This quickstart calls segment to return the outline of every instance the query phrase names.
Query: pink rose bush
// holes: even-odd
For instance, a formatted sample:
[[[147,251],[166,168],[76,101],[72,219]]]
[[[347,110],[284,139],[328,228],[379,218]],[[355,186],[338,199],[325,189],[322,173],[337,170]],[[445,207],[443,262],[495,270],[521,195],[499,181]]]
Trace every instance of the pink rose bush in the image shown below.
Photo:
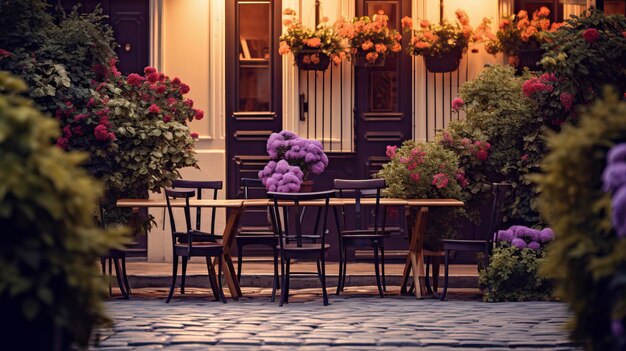
[[[263,170],[259,172],[258,176],[269,191],[288,192],[296,192],[300,190],[301,183],[307,179],[310,173],[317,174],[321,174],[328,165],[328,156],[324,153],[322,143],[316,140],[305,139],[290,131],[282,131],[278,133],[272,133],[267,142],[267,150],[270,160]]]
[[[196,166],[195,154],[193,150],[197,134],[191,133],[187,124],[194,119],[201,119],[205,115],[202,111],[194,108],[191,100],[183,97],[191,89],[177,78],[172,79],[152,67],[146,67],[143,75],[132,73],[128,77],[112,74],[103,82],[98,83],[85,107],[79,108],[68,101],[56,111],[55,117],[62,125],[63,134],[56,141],[57,146],[67,150],[87,151],[92,155],[85,165],[96,177],[104,181],[109,191],[126,193],[140,187],[157,191],[178,177],[177,169]]]

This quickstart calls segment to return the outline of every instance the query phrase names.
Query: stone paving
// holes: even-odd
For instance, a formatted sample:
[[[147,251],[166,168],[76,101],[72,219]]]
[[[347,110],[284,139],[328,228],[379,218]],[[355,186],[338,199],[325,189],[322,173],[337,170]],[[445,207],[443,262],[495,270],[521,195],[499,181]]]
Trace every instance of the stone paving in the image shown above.
[[[450,299],[444,302],[433,299],[417,300],[409,296],[388,296],[382,299],[372,294],[364,294],[357,289],[342,296],[330,295],[330,305],[324,308],[318,289],[295,291],[290,303],[282,307],[270,302],[266,292],[255,294],[244,291],[247,296],[236,302],[229,299],[227,304],[212,301],[206,290],[187,292],[184,297],[177,293],[170,304],[164,304],[164,290],[155,296],[134,296],[129,300],[111,300],[106,302],[106,307],[115,322],[114,328],[99,330],[99,344],[91,350],[324,350],[422,350],[426,351],[457,350],[469,351],[474,350],[581,350],[569,342],[563,326],[569,316],[564,304],[556,302],[481,303],[475,294],[469,298],[453,293],[449,295]]]

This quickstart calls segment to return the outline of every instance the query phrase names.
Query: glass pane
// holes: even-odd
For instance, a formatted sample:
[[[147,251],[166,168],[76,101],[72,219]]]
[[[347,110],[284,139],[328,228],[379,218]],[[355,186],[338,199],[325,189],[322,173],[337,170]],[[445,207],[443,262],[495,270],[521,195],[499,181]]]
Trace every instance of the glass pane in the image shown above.
[[[389,112],[396,111],[398,107],[398,87],[397,70],[399,63],[399,57],[403,53],[398,53],[387,56],[384,67],[371,69],[369,80],[369,112]],[[381,1],[367,1],[367,15],[371,17],[378,13],[381,9],[388,17],[388,29],[395,29],[402,34],[398,17],[398,6],[397,2]]]
[[[271,74],[271,57],[272,57],[270,36],[271,32],[271,7],[269,1],[256,1],[252,2],[240,1],[239,6],[239,16],[238,20],[239,30],[239,72],[238,107],[239,111],[270,111]]]
[[[242,112],[251,111],[270,111],[270,89],[271,84],[270,77],[270,71],[269,67],[240,67],[239,84],[239,95],[238,110]]]
[[[396,29],[402,33],[397,16],[397,4],[388,2],[377,2],[371,1],[367,3],[368,8],[367,13],[371,18],[375,14],[377,14],[379,10],[383,10],[388,17],[389,18],[388,23],[388,27],[391,29]]]

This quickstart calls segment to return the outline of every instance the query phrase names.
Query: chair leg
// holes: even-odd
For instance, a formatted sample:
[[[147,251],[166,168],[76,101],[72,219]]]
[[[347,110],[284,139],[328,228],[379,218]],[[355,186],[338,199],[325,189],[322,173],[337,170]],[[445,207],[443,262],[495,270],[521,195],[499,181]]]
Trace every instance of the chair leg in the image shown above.
[[[289,303],[289,298],[290,278],[290,269],[291,259],[287,259],[286,268],[286,276],[285,291],[286,291],[284,303]]]
[[[112,275],[112,264],[113,260],[110,256],[107,260],[108,260],[108,266],[109,284],[109,295],[112,296],[112,287],[111,283]]]
[[[438,290],[440,272],[441,258],[442,257],[432,257],[431,261],[432,267],[432,281],[433,279],[432,285],[433,291],[436,293]]]
[[[321,265],[321,271],[320,278],[322,286],[323,302],[324,306],[326,306],[329,304],[328,300],[328,296],[326,288],[325,266],[325,262],[323,258],[322,258],[318,260],[318,264]],[[324,253],[321,254],[324,255]]]
[[[384,296],[382,288],[380,276],[379,261],[378,247],[375,244],[373,247],[374,254],[374,258],[375,272],[377,286],[380,297]]]
[[[207,256],[206,259],[207,266],[210,284],[213,292],[214,297],[217,302],[221,300],[224,304],[227,302],[218,282],[215,270],[211,261],[211,257]],[[221,255],[216,257],[221,263]]]
[[[186,272],[188,260],[189,258],[185,256],[183,256],[182,259],[182,273],[180,291],[181,289],[181,294],[184,294],[186,276]]]
[[[129,295],[131,295],[131,289],[128,278],[126,267],[126,261],[125,256],[121,258],[122,266],[122,273],[125,285],[126,290]]]
[[[381,261],[381,265],[382,283],[383,291],[386,292],[386,288],[385,269],[385,265],[384,250],[384,246],[382,245],[380,245]]]
[[[336,295],[339,295],[342,289],[342,285],[341,283],[343,278],[343,274],[344,260],[345,260],[342,248],[340,246],[339,255],[339,271],[337,279]]]
[[[173,260],[173,267],[172,280],[169,292],[165,302],[169,303],[173,295],[175,289],[177,273],[178,263],[178,256],[174,255]]]
[[[449,256],[450,250],[445,250],[444,272],[444,285],[442,294],[441,299],[443,302],[446,298],[446,296],[448,287],[449,269]]]
[[[343,250],[343,270],[341,280],[341,291],[343,291],[345,287],[346,280],[347,264],[347,248],[345,244],[344,243]]]
[[[238,282],[240,282],[242,271],[242,265],[243,249],[243,245],[239,243],[237,243],[238,256],[237,257],[237,276]]]
[[[126,289],[125,284],[123,278],[122,271],[119,259],[115,257],[114,261],[115,271],[119,289],[122,295],[125,299],[129,299],[129,295]]]
[[[278,269],[278,251],[275,246],[273,249],[274,263],[274,271],[273,282],[272,291],[271,302],[275,302],[276,295],[276,291],[278,287],[279,274]]]
[[[223,291],[223,285],[222,281],[223,281],[222,277],[223,267],[223,256],[219,255],[221,256],[219,256],[215,258],[217,261],[217,279],[218,287],[220,291]]]
[[[430,294],[434,293],[431,287],[430,274],[430,272],[431,256],[426,256],[424,257],[425,267],[425,276],[424,281],[425,279],[425,285],[428,293]]]
[[[287,272],[286,268],[287,260],[283,260],[282,262],[281,260],[281,280],[282,278],[281,287],[281,294],[279,304],[279,306],[283,306],[285,302],[285,298],[287,286],[286,279],[287,281]]]

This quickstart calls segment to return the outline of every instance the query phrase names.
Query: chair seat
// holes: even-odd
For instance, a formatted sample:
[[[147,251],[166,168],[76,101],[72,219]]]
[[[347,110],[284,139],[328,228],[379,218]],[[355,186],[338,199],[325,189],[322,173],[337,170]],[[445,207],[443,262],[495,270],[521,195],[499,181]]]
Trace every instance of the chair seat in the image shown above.
[[[211,234],[206,232],[195,230],[191,230],[192,234],[193,242],[215,242],[219,239],[223,239],[223,235],[209,235]],[[178,240],[179,243],[188,243],[188,235],[185,233],[177,232]]]
[[[221,243],[209,242],[194,242],[190,251],[188,244],[176,244],[175,247],[176,254],[179,256],[215,256],[219,255],[223,253],[223,246]]]

